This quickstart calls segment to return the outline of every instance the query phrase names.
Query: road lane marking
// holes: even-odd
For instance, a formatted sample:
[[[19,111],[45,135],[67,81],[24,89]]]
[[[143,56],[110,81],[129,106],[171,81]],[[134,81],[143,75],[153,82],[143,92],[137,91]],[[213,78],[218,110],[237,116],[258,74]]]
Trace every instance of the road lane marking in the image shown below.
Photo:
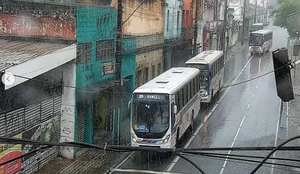
[[[249,109],[251,104],[249,103],[247,107],[247,111]]]
[[[255,94],[254,95],[253,93],[251,98],[254,98]]]
[[[259,87],[257,84],[256,89]]]
[[[115,172],[110,170],[114,169],[113,170],[117,169],[131,157],[135,152],[131,152],[124,160],[115,167],[114,167],[110,169],[106,172],[107,174],[109,170],[110,172],[111,171],[110,173],[108,174],[113,174],[111,173]]]
[[[261,81],[261,78],[259,78],[259,81]]]
[[[254,56],[251,56],[249,60],[247,61],[245,65],[242,69],[238,75],[227,89],[220,99],[216,103],[216,104],[210,112],[207,117],[208,117],[207,120],[208,120],[214,111],[216,109],[227,94],[231,88],[232,87],[231,85],[236,83],[236,82],[238,79],[242,74]],[[184,147],[185,148],[187,148],[191,143],[196,136],[199,132],[203,126],[203,123],[200,124],[200,125],[192,136],[188,141]],[[167,168],[166,172],[167,171],[170,172],[173,168],[177,162],[177,161],[181,158],[177,156],[171,163]],[[175,161],[176,159],[176,163]]]
[[[145,170],[131,169],[113,169],[114,172],[129,173],[138,173],[153,174],[170,174],[169,172],[153,171],[149,170]],[[171,173],[174,174],[181,174],[179,173]]]
[[[276,131],[275,138],[274,147],[278,146],[277,145],[277,143],[279,128],[280,121],[281,111],[281,100],[279,103],[279,107],[278,111],[279,109],[278,114],[277,122]],[[272,166],[271,170],[271,174],[275,173],[274,172],[274,163]],[[274,158],[276,157],[276,152],[273,154],[273,158]],[[273,159],[272,162],[273,163],[275,162],[275,160]]]
[[[242,126],[245,118],[245,116],[243,116],[243,119],[242,119],[238,129],[235,135],[233,142],[231,146],[231,148],[234,146],[236,140]],[[220,174],[223,174],[224,170],[226,166],[227,162],[228,158],[227,160],[228,156],[227,155],[227,157],[220,172]],[[227,153],[230,154],[231,152],[231,150]]]
[[[265,70],[266,67],[262,68]]]

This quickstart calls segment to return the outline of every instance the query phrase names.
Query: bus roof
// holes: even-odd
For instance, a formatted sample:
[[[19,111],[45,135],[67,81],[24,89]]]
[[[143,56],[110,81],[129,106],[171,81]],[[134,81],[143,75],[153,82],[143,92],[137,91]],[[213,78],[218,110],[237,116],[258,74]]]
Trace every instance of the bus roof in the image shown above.
[[[196,68],[180,67],[176,67],[178,68],[172,68],[170,69],[158,76],[141,86],[136,89],[133,93],[158,93],[173,94],[177,92],[180,89],[188,82],[192,79],[199,74],[200,71]]]
[[[263,30],[260,30],[256,31],[250,33],[252,34],[261,34],[263,35],[274,32],[272,30],[262,29]]]
[[[216,59],[220,58],[223,54],[223,51],[213,50],[206,50],[208,51],[204,51],[192,58],[187,61],[186,64],[202,64],[213,63]]]

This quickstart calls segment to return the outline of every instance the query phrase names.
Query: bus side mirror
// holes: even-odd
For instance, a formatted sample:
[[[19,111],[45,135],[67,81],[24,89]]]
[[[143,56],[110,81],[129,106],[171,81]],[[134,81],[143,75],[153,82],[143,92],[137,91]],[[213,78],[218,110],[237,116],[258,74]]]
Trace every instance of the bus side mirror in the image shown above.
[[[128,109],[132,108],[131,107],[132,99],[130,99],[128,103]]]
[[[174,105],[174,114],[177,114],[177,105]]]

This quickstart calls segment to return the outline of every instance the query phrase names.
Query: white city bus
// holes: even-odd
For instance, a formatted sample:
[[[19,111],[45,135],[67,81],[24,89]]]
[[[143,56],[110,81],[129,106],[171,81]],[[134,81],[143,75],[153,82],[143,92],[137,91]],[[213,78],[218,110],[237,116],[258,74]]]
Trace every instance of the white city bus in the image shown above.
[[[202,101],[200,102],[206,103],[210,103],[210,102],[213,98],[220,90],[218,90],[222,87],[223,83],[224,73],[224,58],[223,51],[211,50],[207,50],[209,51],[205,51],[190,59],[186,62],[186,66],[191,67],[198,68],[200,71],[200,85],[201,85],[200,89]]]
[[[177,68],[172,68],[138,88],[133,92],[133,96],[130,103],[131,111],[131,120],[130,124],[131,128],[131,146],[138,147],[147,146],[165,148],[171,148],[175,146],[179,140],[189,127],[193,130],[194,126],[194,121],[200,109],[200,103],[201,99],[200,94],[200,71],[195,68],[179,67]]]
[[[264,26],[263,23],[257,23],[253,24],[251,31],[252,32],[260,30],[262,30]]]
[[[260,30],[253,32],[250,33],[249,44],[249,50],[251,54],[252,55],[258,53],[258,54],[262,54],[267,51],[269,51],[272,46],[273,35],[273,31],[272,30],[268,30],[265,29],[261,30]]]

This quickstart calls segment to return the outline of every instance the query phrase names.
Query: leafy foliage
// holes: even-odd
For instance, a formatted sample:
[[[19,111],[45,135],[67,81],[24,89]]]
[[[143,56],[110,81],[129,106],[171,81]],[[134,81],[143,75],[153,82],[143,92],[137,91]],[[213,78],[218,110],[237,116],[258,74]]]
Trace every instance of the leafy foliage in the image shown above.
[[[278,3],[280,3],[280,5],[278,9],[271,12],[271,15],[275,15],[276,19],[274,23],[274,25],[279,26],[283,28],[287,28],[287,29],[289,33],[290,37],[295,37],[296,33],[296,30],[290,26],[288,25],[287,20],[288,15],[300,11],[300,0],[278,0]]]

